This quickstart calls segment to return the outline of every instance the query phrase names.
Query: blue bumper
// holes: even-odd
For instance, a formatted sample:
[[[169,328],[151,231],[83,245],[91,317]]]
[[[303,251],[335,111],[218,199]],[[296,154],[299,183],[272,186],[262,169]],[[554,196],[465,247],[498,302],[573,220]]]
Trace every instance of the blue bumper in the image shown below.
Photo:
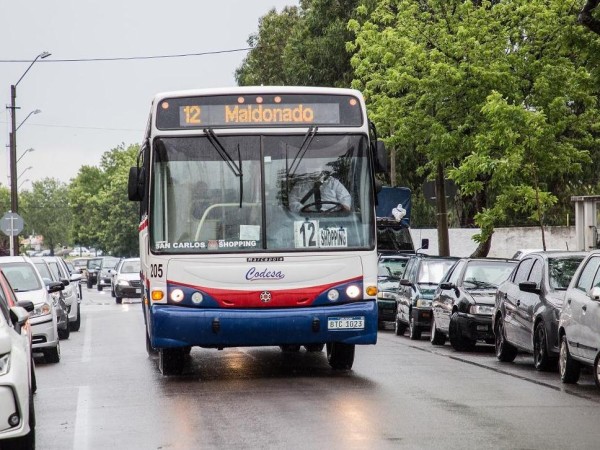
[[[213,347],[262,346],[273,346],[291,344],[298,344],[302,345],[316,343],[339,342],[350,344],[375,344],[377,339],[377,305],[374,300],[333,306],[279,309],[242,310],[238,309],[203,309],[165,305],[152,305],[150,312],[150,337],[153,348],[172,348],[190,346]],[[328,318],[337,318],[364,317],[364,329],[328,330]]]

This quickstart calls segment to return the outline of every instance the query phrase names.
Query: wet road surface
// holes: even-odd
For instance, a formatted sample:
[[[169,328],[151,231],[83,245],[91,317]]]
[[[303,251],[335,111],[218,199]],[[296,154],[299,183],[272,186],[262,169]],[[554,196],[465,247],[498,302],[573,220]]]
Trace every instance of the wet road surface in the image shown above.
[[[183,377],[163,377],[158,371],[156,359],[146,356],[143,319],[140,302],[115,303],[109,292],[84,289],[81,330],[61,343],[62,359],[59,364],[45,364],[43,358],[37,359],[38,392],[35,397],[38,449],[214,449],[232,448],[285,449],[500,448],[597,448],[600,440],[600,392],[587,372],[577,385],[564,387],[555,373],[536,373],[530,356],[522,355],[513,363],[500,363],[494,358],[493,347],[483,346],[470,353],[456,353],[449,345],[433,348],[425,334],[421,342],[395,336],[392,330],[380,331],[377,346],[357,346],[355,363],[351,372],[331,371],[323,353],[284,353],[278,348],[193,349]]]

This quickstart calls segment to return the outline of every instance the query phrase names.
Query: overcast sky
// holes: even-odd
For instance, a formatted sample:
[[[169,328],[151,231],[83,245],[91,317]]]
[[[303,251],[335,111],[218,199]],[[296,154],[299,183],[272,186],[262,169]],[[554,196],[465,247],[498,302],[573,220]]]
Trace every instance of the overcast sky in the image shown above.
[[[53,177],[67,183],[75,176],[82,165],[98,165],[102,154],[122,143],[126,146],[141,141],[152,97],[159,92],[182,89],[235,86],[234,72],[248,53],[242,52],[148,60],[92,62],[57,62],[68,59],[113,58],[214,52],[245,48],[250,34],[257,31],[259,18],[275,7],[280,12],[286,5],[298,5],[298,0],[220,0],[216,2],[195,0],[0,0],[0,99],[4,105],[10,105],[10,85],[17,83],[33,59],[45,50],[52,54],[49,58],[37,61],[17,86],[17,126],[34,110],[41,109],[41,113],[30,116],[19,129],[17,135],[17,157],[23,156],[16,168],[21,189],[30,189],[32,181]],[[10,113],[5,108],[0,115],[1,142],[3,151],[0,161],[0,184],[9,186],[9,149]],[[3,62],[8,60],[19,60],[24,62]],[[24,154],[29,147],[36,150]]]

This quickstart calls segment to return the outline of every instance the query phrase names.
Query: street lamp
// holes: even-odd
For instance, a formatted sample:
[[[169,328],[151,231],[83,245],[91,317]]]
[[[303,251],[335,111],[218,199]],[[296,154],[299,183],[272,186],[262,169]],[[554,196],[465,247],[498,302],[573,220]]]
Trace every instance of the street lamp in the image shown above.
[[[26,153],[35,151],[35,149],[34,148],[30,148],[26,150],[25,151],[17,160],[16,163],[18,164],[19,161],[24,157]]]
[[[18,85],[38,59],[44,59],[51,55],[49,52],[43,51],[45,52],[39,53],[14,85],[11,85],[11,106],[9,107],[11,110],[11,131],[9,140],[10,144],[10,164],[11,186],[11,211],[18,214],[17,169],[16,146],[16,133],[17,129],[16,120],[16,89]],[[11,255],[19,255],[18,242],[18,238],[16,234],[11,237]]]
[[[30,167],[25,168],[18,177],[17,179],[21,177],[26,171],[32,169],[32,166],[28,166]]]
[[[26,179],[24,180],[19,184],[18,189],[21,189],[22,185],[25,183],[30,181],[30,179]]]
[[[36,109],[36,110],[30,112],[22,122],[17,126],[16,130],[18,130],[32,114],[38,114],[42,112],[40,109]]]

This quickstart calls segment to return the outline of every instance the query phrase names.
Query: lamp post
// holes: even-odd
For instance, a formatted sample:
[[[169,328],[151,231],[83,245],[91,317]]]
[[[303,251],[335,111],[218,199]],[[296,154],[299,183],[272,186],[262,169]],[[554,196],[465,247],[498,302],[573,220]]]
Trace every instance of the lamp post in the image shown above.
[[[11,86],[11,106],[9,107],[11,110],[11,131],[9,140],[10,144],[10,163],[11,185],[11,211],[18,214],[17,169],[16,146],[16,133],[17,129],[16,122],[16,89],[18,85],[38,59],[44,59],[51,55],[49,52],[45,51],[39,54],[38,54],[15,84]],[[18,236],[14,234],[11,238],[11,255],[18,255],[19,251],[18,244]]]
[[[26,150],[25,150],[17,160],[16,162],[18,165],[18,163],[28,152],[32,152],[36,150],[34,148],[30,148]]]
[[[17,178],[17,179],[21,177],[26,171],[32,169],[32,166],[28,166],[30,167],[25,168]]]
[[[36,109],[36,110],[31,111],[25,118],[17,127],[15,131],[17,131],[25,122],[32,114],[37,114],[41,113],[41,111],[40,109]]]
[[[24,180],[20,183],[19,184],[18,189],[21,189],[22,185],[25,183],[30,181],[30,179],[26,179]]]

